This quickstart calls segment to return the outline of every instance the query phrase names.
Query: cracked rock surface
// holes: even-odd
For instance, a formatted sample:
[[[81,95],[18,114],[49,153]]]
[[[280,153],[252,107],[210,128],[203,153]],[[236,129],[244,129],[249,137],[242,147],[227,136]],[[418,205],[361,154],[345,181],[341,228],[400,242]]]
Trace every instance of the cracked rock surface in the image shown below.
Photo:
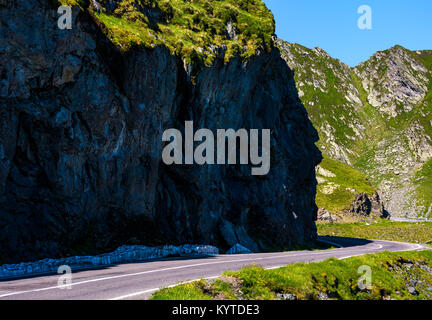
[[[41,0],[31,1],[18,0],[5,6],[0,4],[1,35],[0,43],[0,263],[24,261],[75,254],[93,254],[108,251],[133,240],[142,245],[155,245],[192,243],[213,245],[225,250],[237,243],[254,250],[264,250],[269,244],[282,246],[307,243],[316,238],[315,166],[321,159],[321,154],[315,145],[318,137],[298,96],[292,73],[276,48],[260,52],[245,62],[236,57],[226,64],[220,56],[211,67],[201,68],[193,82],[189,78],[183,62],[161,46],[152,49],[136,48],[123,55],[109,42],[87,12],[73,7],[73,29],[60,31],[57,27],[57,11]],[[263,177],[250,176],[250,166],[166,166],[161,162],[163,130],[170,128],[182,129],[185,120],[193,120],[196,128],[271,129],[271,172]]]

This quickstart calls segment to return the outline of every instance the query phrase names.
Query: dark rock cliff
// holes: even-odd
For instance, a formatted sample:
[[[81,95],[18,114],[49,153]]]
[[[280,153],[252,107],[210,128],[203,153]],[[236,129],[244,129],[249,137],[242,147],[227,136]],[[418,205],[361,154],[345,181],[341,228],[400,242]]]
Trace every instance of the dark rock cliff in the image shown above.
[[[209,68],[201,68],[192,82],[181,60],[162,47],[152,49],[136,49],[121,55],[108,41],[88,13],[74,8],[73,30],[58,30],[56,8],[49,7],[44,0],[17,0],[0,6],[0,260],[8,262],[79,253],[94,253],[114,248],[131,240],[146,245],[196,243],[211,244],[224,248],[240,243],[251,250],[264,250],[272,246],[284,246],[308,243],[316,237],[315,166],[322,157],[314,143],[318,138],[298,97],[291,72],[277,49],[255,55],[246,62],[235,58],[225,65],[220,58]],[[169,128],[182,128],[185,120],[193,120],[196,128],[271,129],[271,170],[267,176],[251,176],[249,166],[167,166],[162,163],[162,132]]]

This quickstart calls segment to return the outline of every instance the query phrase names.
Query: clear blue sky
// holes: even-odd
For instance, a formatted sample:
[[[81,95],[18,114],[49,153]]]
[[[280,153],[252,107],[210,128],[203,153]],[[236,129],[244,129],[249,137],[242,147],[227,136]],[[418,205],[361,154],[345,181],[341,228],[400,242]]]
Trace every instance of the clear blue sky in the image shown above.
[[[412,50],[432,49],[432,0],[298,0],[264,0],[267,6],[274,14],[276,22],[276,32],[279,37],[289,42],[296,42],[310,48],[317,46],[323,48],[332,56],[339,59],[349,65],[354,66],[367,59],[378,50],[383,50],[398,44]],[[360,30],[356,24],[361,15],[356,12],[360,5],[369,5],[372,10],[372,30]]]

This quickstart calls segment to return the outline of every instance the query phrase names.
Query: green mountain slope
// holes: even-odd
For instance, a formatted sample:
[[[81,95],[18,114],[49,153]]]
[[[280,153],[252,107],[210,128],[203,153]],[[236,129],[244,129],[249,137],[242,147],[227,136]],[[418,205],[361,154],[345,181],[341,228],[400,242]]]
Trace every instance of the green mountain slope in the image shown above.
[[[317,168],[317,179],[319,184],[317,190],[317,197],[316,199],[318,207],[327,209],[331,212],[340,212],[345,209],[354,201],[357,194],[364,193],[371,195],[376,192],[375,188],[371,185],[367,179],[362,173],[350,166],[342,162],[330,158],[326,156]]]
[[[309,49],[300,45],[278,40],[277,43],[285,60],[294,71],[299,95],[320,135],[319,148],[330,158],[341,161],[364,174],[375,188],[382,190],[386,206],[389,212],[394,215],[424,216],[430,214],[431,198],[425,195],[429,185],[427,165],[423,166],[432,156],[432,104],[431,99],[432,59],[431,51],[410,51],[400,46],[396,46],[384,51],[378,52],[369,59],[355,68],[351,68],[338,60],[331,57],[320,48]],[[317,199],[323,199],[322,188],[319,185]],[[425,178],[419,183],[419,174]],[[344,205],[349,207],[349,200]]]

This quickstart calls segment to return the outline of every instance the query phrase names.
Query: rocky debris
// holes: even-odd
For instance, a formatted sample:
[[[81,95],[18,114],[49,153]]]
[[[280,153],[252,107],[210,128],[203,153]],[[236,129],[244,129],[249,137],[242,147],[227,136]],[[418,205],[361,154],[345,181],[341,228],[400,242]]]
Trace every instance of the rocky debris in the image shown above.
[[[245,247],[239,244],[236,244],[225,253],[228,254],[248,254],[252,253],[252,251]]]
[[[378,52],[365,62],[354,68],[354,72],[362,79],[363,88],[368,94],[368,100],[371,105],[378,107],[380,111],[391,117],[395,117],[403,112],[408,112],[425,97],[428,87],[429,80],[428,77],[429,72],[427,68],[412,57],[410,53],[405,49],[399,46],[395,46],[385,51]]]
[[[139,262],[172,256],[193,256],[216,255],[219,253],[218,248],[207,245],[195,245],[169,246],[157,247],[135,246],[123,246],[110,253],[93,256],[77,256],[60,259],[46,259],[35,262],[22,263],[18,264],[7,264],[0,266],[0,279],[4,279],[12,277],[27,276],[34,274],[56,273],[60,266],[69,266],[73,271],[76,270],[116,264]]]
[[[409,293],[415,296],[418,296],[419,294],[419,293],[416,289],[416,288],[412,286],[408,286],[407,289]]]
[[[419,266],[422,270],[427,272],[432,275],[432,268],[427,265],[428,264],[420,264]]]
[[[374,158],[371,162],[371,167],[369,172],[373,174],[372,178],[379,177],[384,174],[387,178],[380,183],[379,188],[382,192],[382,198],[386,208],[392,215],[401,217],[407,214],[411,217],[417,217],[418,213],[425,212],[417,204],[415,187],[412,182],[412,178],[419,166],[419,158],[414,155],[423,153],[415,151],[414,147],[415,143],[411,143],[413,150],[409,145],[409,141],[422,141],[426,138],[415,139],[413,134],[406,132],[407,129],[400,135],[406,138],[407,142],[398,135],[381,141],[378,145]],[[428,148],[424,147],[424,154],[428,153]]]
[[[332,222],[337,222],[339,219],[337,215],[332,215],[330,212],[323,208],[319,208],[318,210],[318,214],[317,214],[319,222],[320,221],[324,221],[334,223]]]
[[[415,155],[415,159],[417,163],[424,163],[429,160],[432,156],[432,146],[431,142],[432,138],[426,134],[425,128],[417,121],[413,123],[412,122],[411,126],[406,129],[406,136],[408,140],[408,145],[411,152]]]
[[[316,177],[318,184],[322,184],[327,182],[327,179],[324,178],[320,176],[318,176]]]
[[[389,270],[393,273],[395,277],[404,281],[406,291],[415,296],[423,295],[430,299],[432,298],[430,283],[430,277],[432,274],[432,269],[428,263],[428,261],[420,260],[414,260],[402,258],[399,258],[396,263],[394,263],[388,266]],[[424,272],[429,273],[425,275]]]
[[[322,187],[321,192],[324,194],[333,194],[340,186],[341,185],[332,182],[328,182],[325,186]]]
[[[323,292],[318,292],[318,300],[329,300],[329,296],[325,293]]]
[[[332,172],[329,170],[327,170],[319,165],[316,168],[316,172],[317,174],[322,176],[331,178],[332,177],[336,177],[336,175]]]
[[[318,137],[298,96],[292,73],[276,48],[269,51],[259,51],[246,61],[236,56],[226,64],[222,55],[209,67],[198,69],[192,82],[182,61],[163,46],[149,48],[135,48],[123,54],[109,42],[89,13],[73,7],[73,29],[64,31],[57,28],[58,12],[44,1],[15,0],[13,5],[20,10],[0,7],[1,38],[0,74],[4,75],[1,84],[0,141],[0,259],[4,262],[31,261],[47,257],[62,257],[82,249],[87,254],[97,254],[118,247],[134,236],[142,245],[155,246],[166,244],[205,243],[226,249],[237,243],[256,251],[262,247],[254,241],[282,246],[311,243],[316,239],[315,166],[323,159],[315,144]],[[185,120],[192,120],[197,127],[213,130],[220,128],[271,129],[271,171],[266,177],[250,176],[251,165],[211,166],[167,166],[162,163],[162,133],[168,128],[177,128],[182,131]]]
[[[279,300],[291,300],[289,301],[297,300],[297,298],[295,294],[289,293],[279,293],[276,295]]]
[[[243,297],[244,293],[241,291],[242,287],[243,281],[236,277],[226,276],[222,276],[216,279],[211,279],[204,282],[202,281],[197,284],[202,291],[206,294],[210,295],[215,300],[226,300],[232,297],[226,297],[224,293],[219,290],[215,289],[215,285],[214,287],[215,282],[222,282],[230,286],[237,299],[241,300],[245,299]]]

